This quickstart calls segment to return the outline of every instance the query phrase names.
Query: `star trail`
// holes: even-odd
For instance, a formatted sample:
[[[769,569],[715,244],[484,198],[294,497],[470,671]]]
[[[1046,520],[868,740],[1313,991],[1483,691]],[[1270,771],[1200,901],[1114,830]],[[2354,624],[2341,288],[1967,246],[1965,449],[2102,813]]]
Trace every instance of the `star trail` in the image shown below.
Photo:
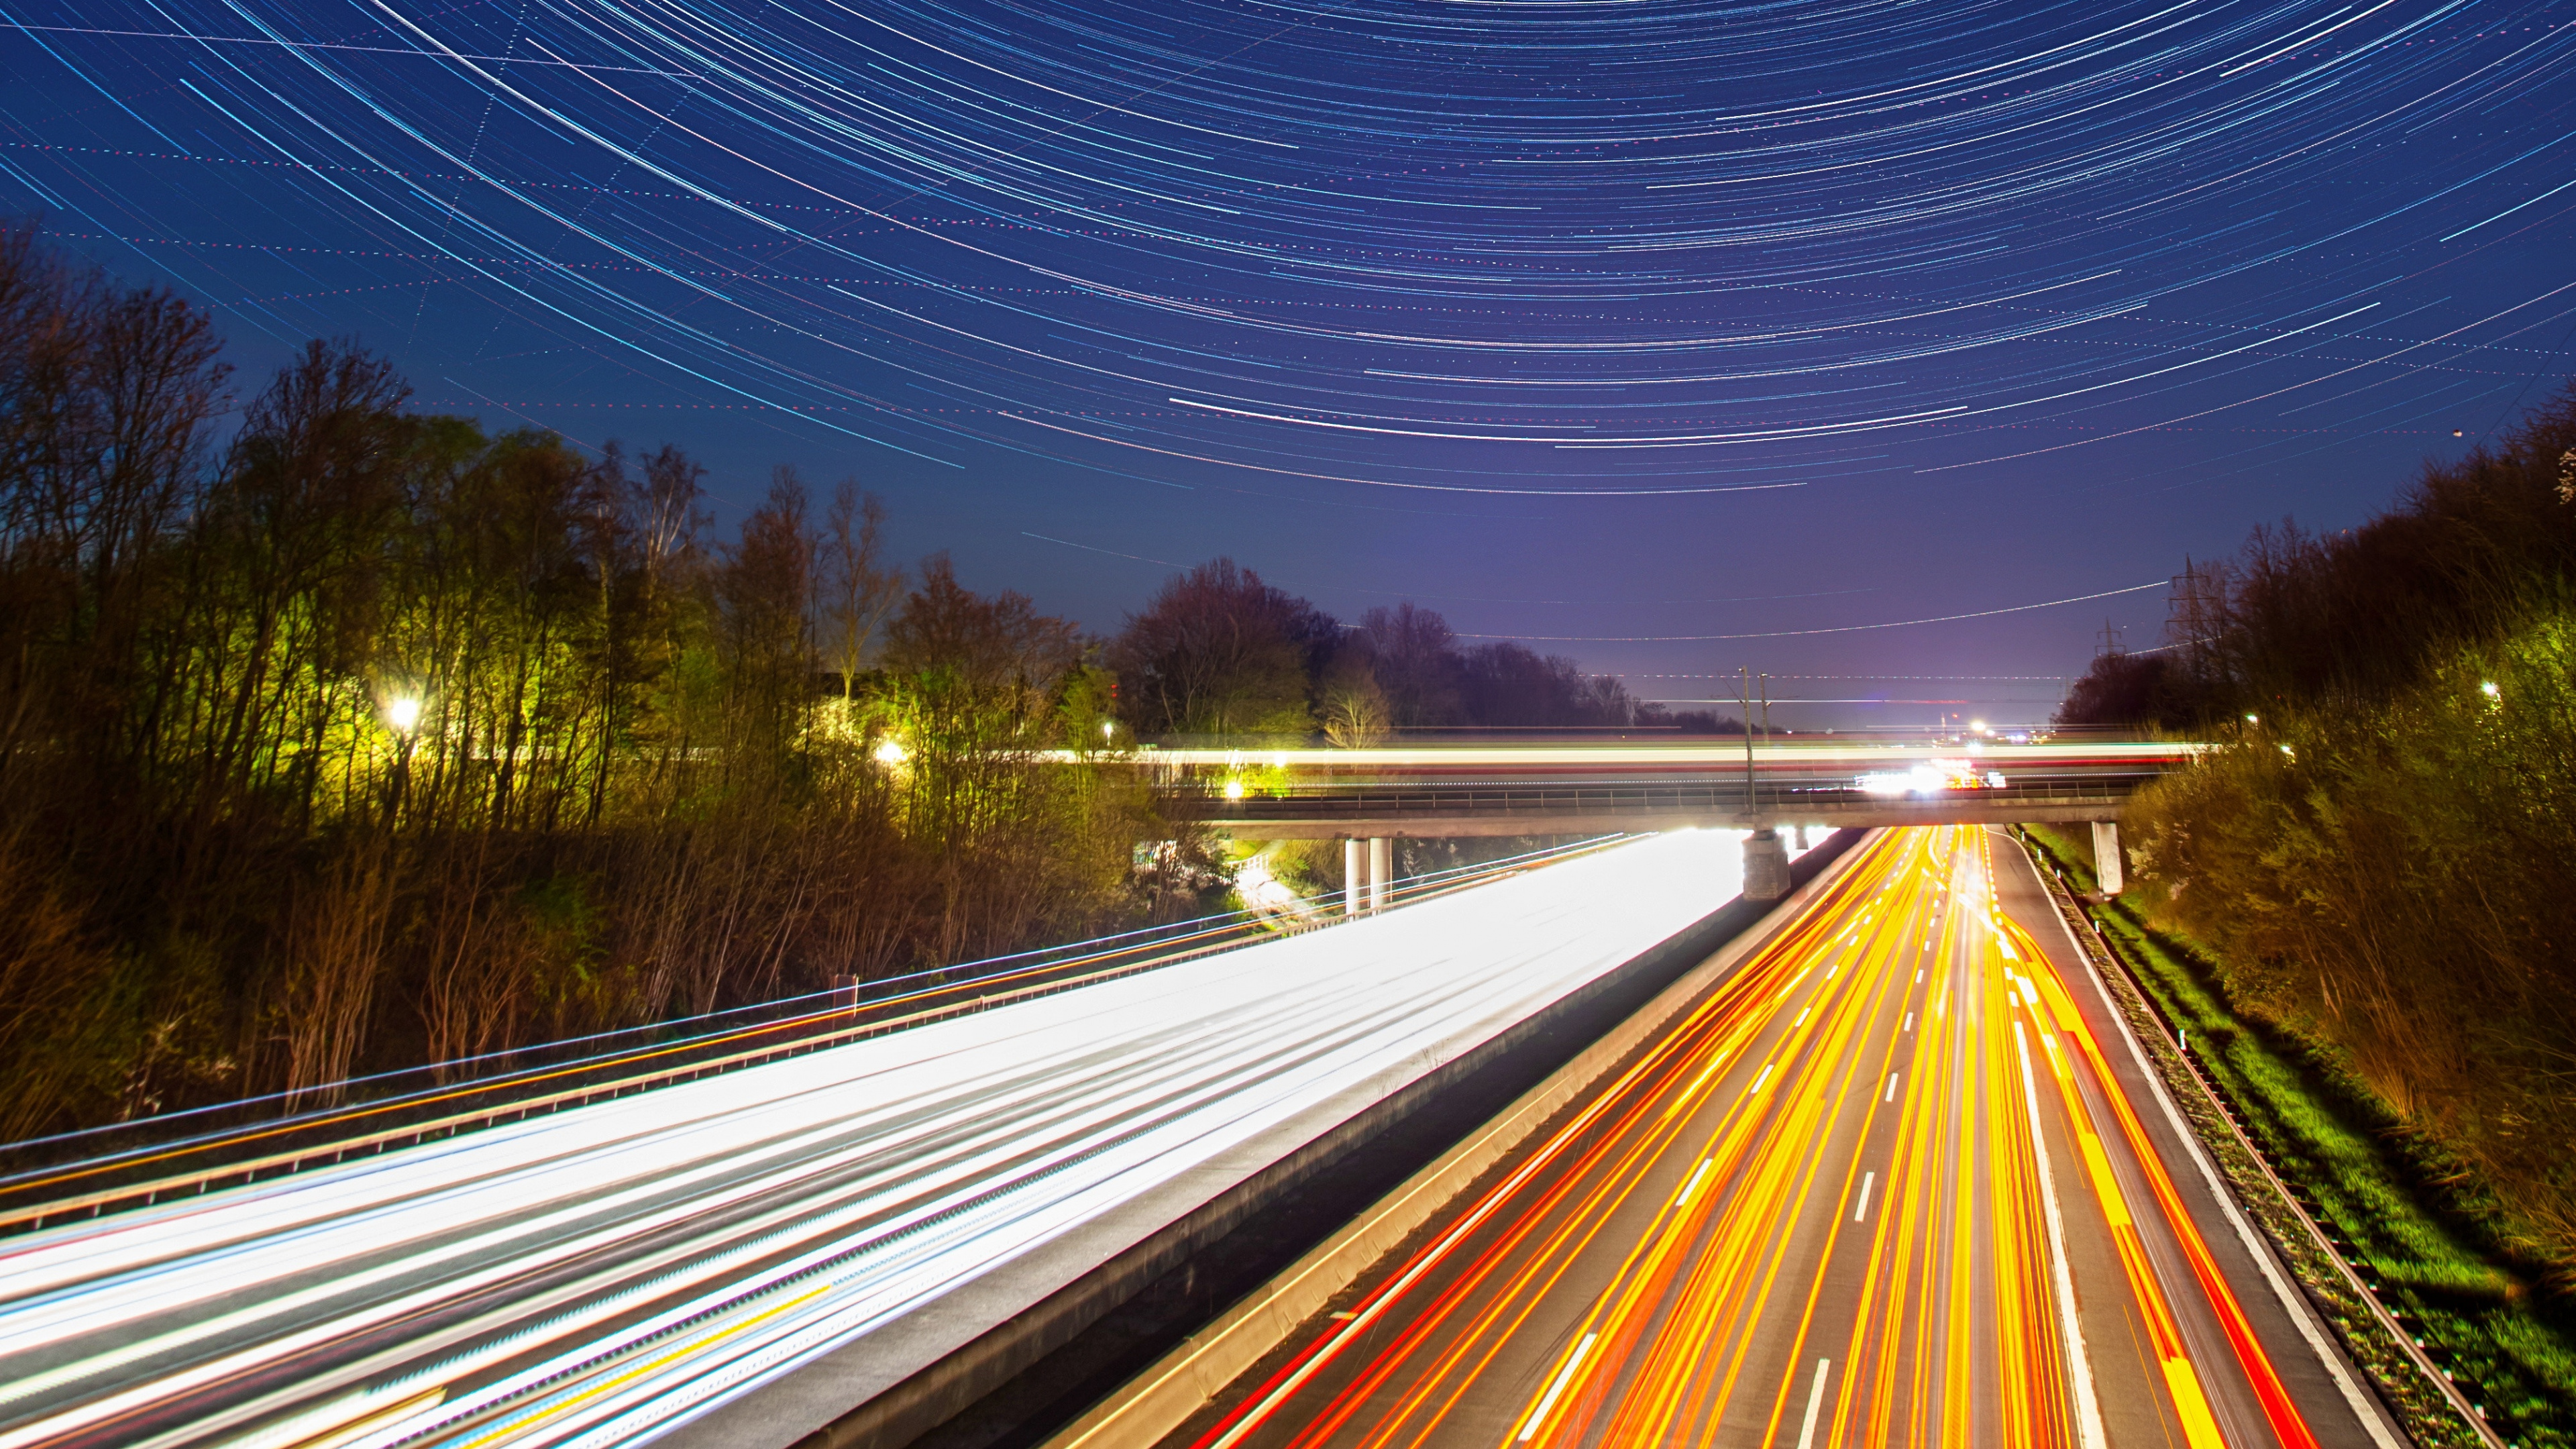
[[[1815,4],[903,0],[32,3],[1,9],[0,200],[130,278],[168,280],[213,303],[246,356],[314,334],[359,334],[407,368],[424,402],[600,440],[674,438],[736,465],[735,497],[776,457],[883,479],[922,535],[1108,627],[1157,577],[1141,560],[1230,553],[1351,613],[1382,593],[1606,598],[1600,606],[1452,605],[1462,632],[1593,640],[1602,668],[1733,664],[1661,644],[2002,612],[2157,579],[2281,512],[2341,522],[2383,502],[2414,462],[2484,438],[2563,375],[2576,316],[2576,4],[2457,0]],[[2015,618],[1968,667],[2070,665],[2092,626],[2081,607]],[[1781,666],[1896,664],[1910,655],[1803,649]],[[2111,600],[2152,626],[2154,600]]]

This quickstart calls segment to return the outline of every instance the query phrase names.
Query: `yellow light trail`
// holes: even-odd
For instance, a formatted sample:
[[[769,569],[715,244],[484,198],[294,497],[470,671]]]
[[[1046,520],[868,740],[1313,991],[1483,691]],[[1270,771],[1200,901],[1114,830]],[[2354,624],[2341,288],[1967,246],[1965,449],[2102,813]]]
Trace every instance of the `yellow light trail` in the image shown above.
[[[1464,1205],[1478,1231],[1444,1235],[1366,1290],[1358,1321],[1310,1342],[1197,1441],[1202,1446],[1627,1445],[2021,1445],[2103,1449],[2105,1392],[2162,1442],[2194,1449],[2315,1444],[2069,990],[2036,940],[1998,906],[1990,836],[1971,828],[1881,832],[1792,922],[1491,1187]]]

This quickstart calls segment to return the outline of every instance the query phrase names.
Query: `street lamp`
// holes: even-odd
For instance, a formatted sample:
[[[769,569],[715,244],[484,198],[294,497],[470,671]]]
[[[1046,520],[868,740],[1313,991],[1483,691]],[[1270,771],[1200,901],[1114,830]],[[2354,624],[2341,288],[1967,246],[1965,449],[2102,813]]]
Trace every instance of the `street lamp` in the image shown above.
[[[399,740],[391,773],[386,783],[388,816],[398,815],[404,807],[408,791],[409,764],[417,744],[416,730],[421,718],[423,702],[417,695],[405,694],[385,700],[382,709],[383,719]]]

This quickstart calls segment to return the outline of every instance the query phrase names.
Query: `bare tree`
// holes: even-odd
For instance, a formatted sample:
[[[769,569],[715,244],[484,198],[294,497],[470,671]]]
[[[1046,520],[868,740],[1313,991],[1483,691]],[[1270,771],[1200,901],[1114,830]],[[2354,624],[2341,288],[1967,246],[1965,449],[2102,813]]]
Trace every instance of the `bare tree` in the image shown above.
[[[1323,728],[1330,743],[1343,748],[1369,748],[1384,744],[1391,734],[1391,710],[1363,651],[1351,650],[1336,659],[1327,672],[1322,692]]]
[[[1405,600],[1392,607],[1374,607],[1364,614],[1360,624],[1379,684],[1386,692],[1393,721],[1399,727],[1415,728],[1458,723],[1460,708],[1458,681],[1460,662],[1453,632],[1441,615]]]
[[[1313,680],[1339,637],[1339,626],[1310,603],[1264,583],[1256,573],[1222,557],[1168,580],[1142,610],[1131,615],[1109,654],[1139,733],[1302,735],[1313,728]]]
[[[824,523],[816,592],[821,614],[818,636],[825,661],[840,677],[845,705],[854,698],[858,681],[876,645],[878,633],[904,599],[904,570],[885,564],[884,533],[887,515],[883,501],[873,493],[860,491],[854,479],[845,479],[836,489]]]

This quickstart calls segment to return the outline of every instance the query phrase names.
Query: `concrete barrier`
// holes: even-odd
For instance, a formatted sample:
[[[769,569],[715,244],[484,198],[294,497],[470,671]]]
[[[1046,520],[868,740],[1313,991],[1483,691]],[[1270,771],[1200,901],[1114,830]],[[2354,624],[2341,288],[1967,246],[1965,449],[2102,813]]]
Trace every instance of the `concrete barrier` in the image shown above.
[[[1792,864],[1792,892],[1752,921],[1740,901],[1666,942],[1652,957],[1702,956],[1638,1010],[1343,1228],[1047,1441],[1046,1449],[1140,1449],[1158,1442],[1286,1339],[1376,1261],[1392,1251],[1501,1159],[1669,1022],[1697,1003],[1778,932],[1829,882],[1863,832],[1846,830]],[[1735,929],[1710,938],[1730,911],[1739,918]],[[1644,956],[1629,969],[1653,970]]]
[[[736,1449],[759,1444],[793,1444],[798,1449],[895,1449],[941,1425],[1072,1340],[1162,1276],[1183,1265],[1280,1197],[1353,1153],[1453,1087],[1517,1056],[1542,1059],[1518,1081],[1542,1075],[1638,1010],[1725,943],[1779,914],[1772,907],[1737,899],[1472,1048],[1388,1092],[1371,1087],[1366,1102],[1334,1100],[1286,1125],[1287,1130],[1167,1187],[1159,1203],[1140,1203],[1141,1213],[1162,1213],[1164,1226],[1121,1244],[1117,1237],[1135,1230],[1113,1221],[1090,1223],[1060,1241],[1061,1257],[1095,1264],[1034,1301],[1011,1302],[1003,1285],[970,1284],[909,1317],[898,1329],[922,1343],[953,1342],[917,1370],[873,1389],[846,1411],[856,1385],[881,1376],[884,1356],[902,1357],[902,1344],[863,1339],[682,1427],[661,1441],[673,1449]],[[1799,881],[1813,878],[1862,836],[1847,830],[1819,844],[1792,868]],[[799,1420],[820,1429],[778,1432]],[[1204,1197],[1187,1204],[1193,1182]]]

